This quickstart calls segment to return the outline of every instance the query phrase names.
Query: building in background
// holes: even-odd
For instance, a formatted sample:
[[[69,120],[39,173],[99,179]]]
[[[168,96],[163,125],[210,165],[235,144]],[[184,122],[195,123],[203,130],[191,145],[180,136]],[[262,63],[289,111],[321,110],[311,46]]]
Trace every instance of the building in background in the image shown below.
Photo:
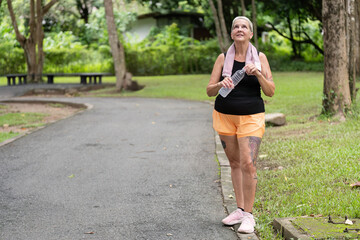
[[[130,34],[135,41],[140,41],[147,37],[153,27],[162,28],[171,24],[176,23],[180,30],[180,34],[189,37],[191,37],[197,40],[204,40],[212,37],[209,32],[204,26],[204,18],[203,14],[199,13],[189,12],[173,12],[165,13],[153,12],[137,16],[137,21],[133,23],[131,29],[126,33]]]

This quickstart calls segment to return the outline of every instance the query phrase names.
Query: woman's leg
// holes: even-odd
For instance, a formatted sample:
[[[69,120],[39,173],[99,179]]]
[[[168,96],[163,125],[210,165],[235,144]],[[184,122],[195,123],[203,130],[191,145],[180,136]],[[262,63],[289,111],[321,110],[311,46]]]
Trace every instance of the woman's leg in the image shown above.
[[[239,145],[238,139],[236,135],[232,136],[230,136],[220,135],[221,142],[230,164],[231,170],[231,174],[233,187],[235,192],[235,196],[237,204],[237,207],[240,208],[244,209],[244,196],[243,192],[242,173],[240,161],[240,153],[239,149],[240,143]]]
[[[261,138],[252,136],[248,136],[246,137],[238,138],[239,149],[240,155],[240,162],[239,160],[240,165],[242,180],[241,178],[242,189],[244,208],[245,212],[251,212],[254,204],[256,189],[257,181],[256,166],[256,162],[261,142]]]

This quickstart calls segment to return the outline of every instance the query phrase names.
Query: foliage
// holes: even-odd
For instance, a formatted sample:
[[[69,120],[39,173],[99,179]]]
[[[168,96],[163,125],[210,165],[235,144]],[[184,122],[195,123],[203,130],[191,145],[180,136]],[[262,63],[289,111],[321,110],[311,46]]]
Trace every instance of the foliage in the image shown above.
[[[214,40],[205,42],[200,42],[191,38],[186,37],[179,35],[179,29],[176,24],[173,24],[154,36],[152,40],[146,39],[142,42],[133,44],[127,43],[125,45],[127,66],[129,71],[136,75],[150,75],[154,74],[158,75],[177,74],[202,73],[211,72],[212,67],[216,58],[219,53],[217,44]]]
[[[99,10],[94,12],[90,17],[89,23],[85,25],[85,30],[84,35],[80,37],[87,43],[94,43],[90,45],[95,48],[100,45],[108,45],[108,40],[107,27],[104,8],[100,8]],[[136,19],[136,13],[132,12],[114,11],[115,23],[117,27],[118,31],[118,35],[121,36],[127,30],[128,30],[131,25]]]

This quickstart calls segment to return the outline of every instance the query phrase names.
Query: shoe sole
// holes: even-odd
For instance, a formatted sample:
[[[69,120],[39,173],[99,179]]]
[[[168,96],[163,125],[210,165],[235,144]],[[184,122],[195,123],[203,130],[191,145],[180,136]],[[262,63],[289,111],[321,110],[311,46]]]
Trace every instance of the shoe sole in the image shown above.
[[[231,226],[242,223],[242,221],[237,221],[239,222],[230,223],[232,224],[227,224],[223,222],[222,223],[227,226]]]

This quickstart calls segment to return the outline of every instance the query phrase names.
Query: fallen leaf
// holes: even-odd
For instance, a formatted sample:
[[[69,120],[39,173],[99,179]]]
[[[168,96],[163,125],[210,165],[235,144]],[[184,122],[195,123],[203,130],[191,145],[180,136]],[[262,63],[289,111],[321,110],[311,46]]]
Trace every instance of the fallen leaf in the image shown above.
[[[25,117],[25,114],[21,114],[22,117]]]
[[[287,177],[284,175],[285,182],[286,181],[288,181]]]
[[[173,234],[169,233],[167,233],[167,236],[173,236]]]
[[[164,147],[163,146],[163,150],[166,150],[168,148]]]
[[[152,123],[153,125],[157,123],[153,121]]]
[[[168,186],[171,188],[174,186],[171,184]]]
[[[227,196],[231,199],[235,198],[234,197],[232,194],[230,194]]]
[[[262,159],[267,157],[267,154],[263,154],[258,156],[260,157],[258,158]]]
[[[94,232],[86,232],[83,234],[94,234]]]
[[[352,187],[360,187],[360,182],[357,182],[350,185]]]
[[[9,124],[3,124],[4,129],[5,128],[9,127]]]
[[[76,176],[73,174],[69,176],[67,177],[69,178],[74,178]]]

